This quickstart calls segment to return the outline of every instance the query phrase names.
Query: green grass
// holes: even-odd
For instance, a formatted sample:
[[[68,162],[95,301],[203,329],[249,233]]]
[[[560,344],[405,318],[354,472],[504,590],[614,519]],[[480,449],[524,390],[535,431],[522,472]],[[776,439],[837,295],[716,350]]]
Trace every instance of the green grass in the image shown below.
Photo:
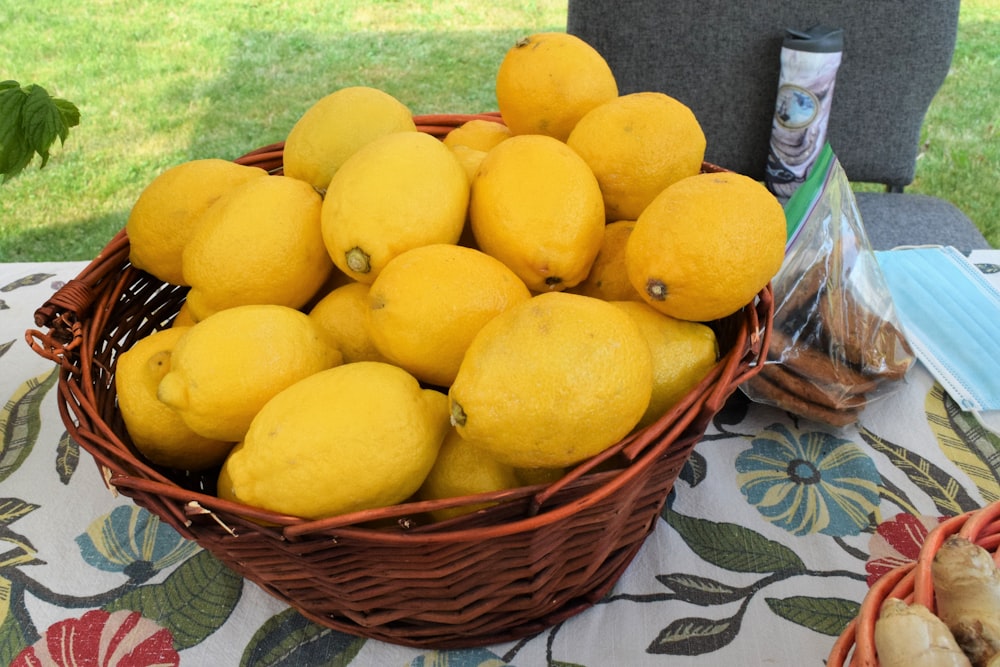
[[[444,3],[421,0],[301,0],[279,3],[251,3],[241,0],[155,2],[148,0],[121,5],[110,0],[88,0],[76,4],[37,0],[0,4],[0,78],[43,85],[53,94],[75,102],[83,118],[43,171],[35,164],[0,188],[0,261],[90,260],[124,223],[131,205],[145,184],[167,167],[202,156],[232,158],[259,146],[283,139],[299,115],[318,98],[341,86],[361,84],[382,88],[408,105],[414,113],[483,111],[497,108],[492,83],[502,54],[519,37],[532,31],[565,29],[566,0],[460,0]],[[1000,0],[964,0],[954,68],[927,118],[925,147],[911,191],[940,195],[954,201],[979,225],[993,245],[1000,247],[1000,189],[994,181],[1000,172]]]

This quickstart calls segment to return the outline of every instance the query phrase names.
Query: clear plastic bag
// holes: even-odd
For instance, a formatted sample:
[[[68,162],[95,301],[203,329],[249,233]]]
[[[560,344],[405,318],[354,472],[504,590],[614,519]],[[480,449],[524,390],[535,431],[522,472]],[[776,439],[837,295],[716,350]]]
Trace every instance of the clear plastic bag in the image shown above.
[[[914,355],[902,331],[889,290],[866,235],[848,179],[835,155],[827,144],[806,182],[798,189],[785,207],[790,232],[785,261],[772,282],[775,296],[774,324],[768,355],[759,374],[740,387],[753,401],[773,405],[798,415],[835,426],[845,426],[854,422],[867,404],[894,391],[914,361]]]

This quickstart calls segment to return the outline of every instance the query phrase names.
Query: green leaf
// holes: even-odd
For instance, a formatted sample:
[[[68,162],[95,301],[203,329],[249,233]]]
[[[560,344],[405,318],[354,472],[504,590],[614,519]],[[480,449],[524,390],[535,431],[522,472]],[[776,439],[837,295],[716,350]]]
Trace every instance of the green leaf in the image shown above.
[[[42,158],[41,168],[47,164],[49,157],[49,149],[58,137],[64,139],[68,132],[59,109],[53,103],[51,97],[45,89],[37,85],[31,85],[26,88],[28,95],[22,110],[23,117],[22,126],[29,147]]]
[[[154,620],[171,631],[178,651],[198,644],[215,631],[226,621],[239,600],[242,590],[242,578],[226,567],[207,551],[202,550],[179,565],[162,583],[139,586],[104,607],[108,612],[123,609],[139,611],[146,617]]]
[[[795,596],[783,599],[766,598],[766,602],[775,614],[792,622],[828,636],[839,636],[849,622],[857,616],[861,606],[855,601],[837,598],[815,598],[803,596]]]
[[[31,160],[33,153],[23,132],[23,111],[28,95],[18,86],[7,86],[0,90],[0,174],[5,180],[12,177],[21,171]]]
[[[14,340],[4,343],[0,343],[0,358],[12,347],[15,342]]]
[[[859,427],[858,431],[861,436],[872,448],[886,456],[892,464],[905,473],[910,480],[930,497],[939,513],[948,516],[957,515],[978,508],[979,504],[965,490],[962,485],[946,472],[928,460],[903,446],[897,445],[884,439],[863,427]]]
[[[657,575],[657,580],[676,594],[677,598],[685,602],[705,606],[724,604],[734,601],[746,596],[747,593],[745,589],[730,586],[709,578],[680,573],[664,575]]]
[[[336,667],[347,666],[356,656],[367,640],[329,629],[311,622],[293,609],[289,609],[270,618],[257,631],[246,646],[240,663],[241,667],[269,667],[320,664]]]
[[[36,84],[21,87],[14,81],[4,81],[0,86],[0,174],[4,182],[20,173],[32,160],[35,154],[41,157],[40,169],[47,165],[51,147],[57,139],[64,143],[71,128],[80,123],[80,113],[77,107],[67,100],[52,97],[44,88]]]
[[[694,656],[712,652],[731,643],[739,631],[742,618],[742,612],[733,617],[722,619],[710,619],[693,617],[676,620],[661,631],[656,638],[647,648],[647,652],[654,654]]]
[[[61,140],[64,142],[68,135],[68,129],[79,125],[81,117],[79,109],[70,101],[60,98],[53,97],[52,102],[58,110],[62,118],[65,128],[64,132],[60,136]]]
[[[805,565],[793,550],[754,531],[739,525],[680,515],[672,510],[666,510],[664,518],[682,537],[691,549],[703,559],[719,567],[736,572],[765,573],[784,571],[800,572],[805,570]]]
[[[18,388],[0,412],[0,482],[17,470],[33,449],[40,427],[40,408],[41,402],[47,392],[55,383],[59,376],[54,366],[49,372],[26,381]]]

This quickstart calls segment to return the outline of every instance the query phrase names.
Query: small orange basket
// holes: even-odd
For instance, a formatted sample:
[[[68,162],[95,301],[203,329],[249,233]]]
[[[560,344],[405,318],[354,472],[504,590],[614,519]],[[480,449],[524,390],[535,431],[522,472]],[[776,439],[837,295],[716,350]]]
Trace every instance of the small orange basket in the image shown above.
[[[1000,500],[983,508],[950,518],[937,525],[927,536],[916,561],[896,568],[885,574],[874,583],[864,598],[858,615],[845,629],[835,643],[828,657],[827,667],[877,667],[879,663],[874,641],[874,629],[883,603],[890,598],[897,598],[907,602],[922,604],[933,612],[935,608],[931,566],[934,556],[948,537],[956,534],[966,538],[994,554],[995,560],[1000,540]]]

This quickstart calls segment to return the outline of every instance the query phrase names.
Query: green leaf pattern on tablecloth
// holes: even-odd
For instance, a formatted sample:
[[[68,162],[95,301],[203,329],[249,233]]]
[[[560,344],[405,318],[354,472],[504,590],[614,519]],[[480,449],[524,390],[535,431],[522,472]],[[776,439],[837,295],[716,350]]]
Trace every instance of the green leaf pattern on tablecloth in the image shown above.
[[[778,571],[803,571],[805,567],[798,555],[789,547],[764,537],[748,528],[730,523],[715,522],[699,518],[683,516],[668,510],[665,514],[666,520],[682,537],[690,548],[703,559],[719,567],[736,572],[763,573]]]
[[[1000,500],[1000,437],[986,429],[968,413],[963,412],[957,402],[948,395],[940,385],[935,385],[928,394],[926,402],[928,421],[943,453],[971,479],[986,502]]]
[[[79,445],[70,435],[68,431],[65,431],[56,446],[56,456],[55,467],[61,482],[65,485],[69,483],[78,466],[80,458],[80,449]]]
[[[259,628],[245,648],[240,663],[240,667],[270,667],[319,664],[348,665],[364,645],[366,640],[314,624],[291,608],[272,617]]]
[[[7,401],[0,414],[0,483],[16,470],[31,452],[37,438],[40,426],[40,404],[45,395],[57,380],[58,374],[54,368],[40,376],[27,380]]]
[[[635,596],[615,589],[597,605],[650,604],[685,604],[699,609],[683,618],[669,617],[648,638],[647,653],[666,656],[711,654],[736,638],[750,608],[774,615],[772,622],[793,624],[829,638],[838,634],[858,610],[858,602],[841,598],[775,594],[778,584],[811,577],[831,577],[865,581],[863,533],[871,533],[886,504],[908,511],[930,502],[941,515],[958,514],[1000,497],[1000,438],[985,430],[935,384],[926,397],[925,410],[934,437],[953,467],[935,463],[907,448],[907,442],[892,442],[859,426],[856,435],[839,439],[793,416],[750,433],[739,433],[747,413],[746,401],[732,401],[713,421],[704,440],[740,448],[726,471],[696,449],[678,477],[678,491],[729,477],[734,501],[740,503],[739,489],[752,478],[769,488],[769,503],[778,497],[787,521],[765,514],[762,499],[744,495],[741,500],[757,507],[760,521],[746,525],[682,515],[669,500],[662,513],[668,527],[695,555],[718,570],[715,576],[668,570],[650,573],[661,592]],[[50,590],[31,577],[26,565],[41,562],[32,542],[11,527],[40,506],[19,498],[4,497],[0,501],[0,664],[8,664],[26,647],[42,639],[47,629],[34,627],[29,610],[40,604],[83,610],[135,610],[168,630],[180,655],[217,633],[232,616],[245,592],[243,579],[141,508],[127,502],[96,520],[78,540],[81,555],[89,566],[121,581],[85,598]],[[362,662],[368,640],[321,627],[289,608],[263,621],[246,646],[232,648],[244,667],[265,667],[306,664],[345,665]],[[34,449],[49,448],[52,473],[66,486],[72,481],[80,463],[80,446],[64,430],[55,442],[38,443],[40,408],[59,376],[55,368],[22,383],[6,401],[0,414],[0,481],[14,475]],[[564,625],[558,624],[534,638],[516,642],[501,656],[486,648],[463,651],[410,651],[406,662],[413,667],[496,667],[519,663],[519,653],[531,644],[542,643],[549,667],[585,667],[558,653],[570,650],[556,640]],[[815,571],[798,554],[796,539],[819,541],[859,562],[858,567],[844,571]],[[0,286],[0,293],[43,284],[53,274],[37,272]],[[893,479],[872,477],[871,457],[883,457],[901,473]],[[831,523],[826,507],[846,500],[850,510]],[[780,471],[797,469],[818,473],[808,481]],[[0,364],[16,342],[0,342]],[[789,538],[781,542],[769,536],[782,530]],[[771,458],[775,468],[765,474],[761,466]],[[816,493],[819,482],[826,482],[826,496]]]
[[[848,622],[857,615],[860,605],[853,601],[837,598],[816,598],[805,596],[794,596],[786,598],[765,598],[768,607],[778,616],[828,636],[838,636]]]
[[[183,649],[196,645],[221,627],[237,604],[242,591],[243,580],[206,551],[200,551],[179,566],[161,583],[144,585],[130,591],[104,607],[108,611],[127,609],[139,611],[147,618],[154,620],[171,631],[176,648]]]

